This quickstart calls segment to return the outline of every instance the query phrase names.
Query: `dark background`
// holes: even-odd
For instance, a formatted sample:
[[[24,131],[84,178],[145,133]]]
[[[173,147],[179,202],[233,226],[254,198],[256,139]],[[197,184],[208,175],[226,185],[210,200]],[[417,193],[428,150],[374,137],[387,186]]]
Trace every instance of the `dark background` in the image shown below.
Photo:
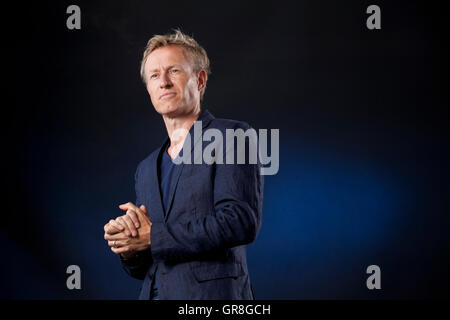
[[[367,299],[448,298],[450,245],[448,212],[449,174],[447,96],[448,58],[445,11],[438,3],[411,1],[298,1],[286,2],[206,1],[82,1],[21,2],[2,10],[3,140],[3,201],[0,234],[1,251],[1,299],[136,299],[141,283],[127,276],[103,239],[103,226],[108,220],[122,214],[117,205],[134,199],[134,173],[138,163],[160,145],[166,134],[162,119],[154,110],[139,76],[140,59],[148,38],[176,27],[191,35],[206,49],[213,65],[203,105],[217,117],[244,120],[256,128],[280,128],[280,170],[276,176],[266,176],[262,228],[255,242],[247,247],[250,276],[257,299]],[[82,271],[82,291],[66,289],[66,266],[78,264]],[[366,28],[366,7],[372,3],[381,6],[382,29],[371,31]],[[80,5],[82,30],[66,29],[66,8],[72,4]],[[366,267],[372,264],[381,266],[381,290],[366,289]]]

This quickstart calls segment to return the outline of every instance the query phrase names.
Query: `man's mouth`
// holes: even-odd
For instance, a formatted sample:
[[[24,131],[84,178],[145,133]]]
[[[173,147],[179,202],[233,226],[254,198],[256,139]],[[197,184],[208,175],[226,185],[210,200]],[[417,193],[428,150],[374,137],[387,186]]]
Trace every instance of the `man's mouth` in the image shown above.
[[[176,95],[176,93],[174,92],[169,92],[171,93],[166,93],[160,96],[160,99],[168,99]]]

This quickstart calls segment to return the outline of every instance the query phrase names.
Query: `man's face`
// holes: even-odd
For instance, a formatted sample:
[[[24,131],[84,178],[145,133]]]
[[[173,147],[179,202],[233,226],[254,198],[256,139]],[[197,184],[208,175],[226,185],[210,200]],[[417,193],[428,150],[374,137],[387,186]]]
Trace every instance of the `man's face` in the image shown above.
[[[150,96],[153,105],[159,114],[164,115],[175,116],[185,114],[190,112],[199,105],[200,97],[200,88],[197,76],[194,72],[189,58],[186,54],[183,48],[179,46],[169,45],[154,50],[147,58],[144,68],[144,72],[147,90]]]

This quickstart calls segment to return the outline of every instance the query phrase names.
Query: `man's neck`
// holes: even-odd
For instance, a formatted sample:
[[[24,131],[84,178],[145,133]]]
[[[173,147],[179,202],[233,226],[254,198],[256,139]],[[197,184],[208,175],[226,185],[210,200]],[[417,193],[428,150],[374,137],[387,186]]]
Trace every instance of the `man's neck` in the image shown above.
[[[198,118],[201,112],[200,107],[194,108],[191,112],[173,117],[167,115],[163,115],[163,119],[165,123],[168,134],[170,141],[170,145],[167,151],[169,155],[172,159],[176,157],[180,151],[183,145],[188,132],[194,123]]]

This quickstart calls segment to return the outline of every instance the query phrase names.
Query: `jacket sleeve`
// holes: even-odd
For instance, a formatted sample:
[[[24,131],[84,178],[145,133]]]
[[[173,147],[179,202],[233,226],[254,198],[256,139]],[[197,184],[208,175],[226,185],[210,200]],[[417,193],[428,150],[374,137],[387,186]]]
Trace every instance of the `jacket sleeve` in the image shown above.
[[[176,261],[191,260],[200,255],[209,253],[218,250],[246,244],[253,242],[259,231],[261,224],[263,192],[263,177],[260,173],[260,162],[256,164],[215,164],[214,189],[214,210],[202,217],[185,222],[153,223],[151,230],[151,247],[152,256],[155,261]]]
[[[119,254],[121,264],[123,268],[131,277],[142,280],[144,279],[148,270],[152,263],[152,257],[150,249],[148,249],[143,251],[137,252],[135,256],[129,259],[123,259]],[[138,179],[140,165],[138,167],[135,174],[135,182],[136,200],[135,204],[139,207],[143,202],[141,196],[141,190],[139,190]]]

